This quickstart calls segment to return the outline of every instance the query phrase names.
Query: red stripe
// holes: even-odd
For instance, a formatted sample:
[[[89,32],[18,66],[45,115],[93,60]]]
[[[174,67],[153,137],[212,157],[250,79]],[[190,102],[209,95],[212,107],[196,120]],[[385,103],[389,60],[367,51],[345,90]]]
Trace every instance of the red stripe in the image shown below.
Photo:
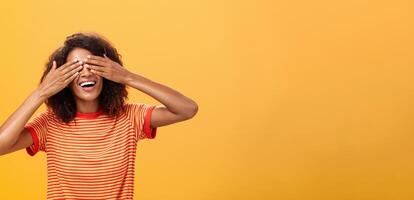
[[[48,199],[109,199],[120,198],[133,199],[134,187],[135,162],[137,143],[139,137],[143,137],[152,139],[155,138],[157,129],[151,127],[151,116],[155,106],[140,104],[126,104],[126,112],[122,114],[117,118],[112,118],[99,112],[83,114],[79,113],[75,119],[75,121],[68,124],[61,122],[51,113],[42,113],[26,126],[33,139],[33,145],[26,148],[28,154],[32,156],[36,154],[39,150],[46,151],[47,155],[48,177]]]
[[[151,118],[152,112],[154,108],[155,107],[151,107],[149,108],[148,109],[147,114],[144,120],[144,125],[143,130],[146,135],[146,137],[150,139],[154,139],[156,135],[157,128],[151,128]]]
[[[39,143],[37,135],[35,130],[31,127],[25,127],[30,133],[32,137],[33,140],[33,144],[35,145],[32,145],[26,148],[27,153],[31,156],[33,156],[38,152],[39,148]],[[33,147],[33,151],[32,149],[31,147]]]

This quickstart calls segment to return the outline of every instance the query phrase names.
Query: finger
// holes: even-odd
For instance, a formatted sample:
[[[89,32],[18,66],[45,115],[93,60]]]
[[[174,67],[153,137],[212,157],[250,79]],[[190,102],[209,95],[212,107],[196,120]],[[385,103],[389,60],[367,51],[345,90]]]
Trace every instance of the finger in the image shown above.
[[[76,72],[73,74],[63,82],[66,84],[68,84],[72,82],[80,73],[78,72]]]
[[[62,70],[68,67],[69,66],[70,66],[80,61],[77,59],[75,59],[75,60],[67,62],[61,66],[56,69]]]
[[[82,70],[83,66],[81,65],[77,66],[76,68],[72,68],[72,70],[68,72],[63,75],[64,80],[66,80],[66,79],[71,77],[73,74],[78,73]]]
[[[99,71],[97,71],[93,69],[91,69],[91,72],[99,76],[107,78],[105,72]]]
[[[91,59],[87,59],[85,62],[89,64],[95,65],[98,66],[108,67],[110,65],[105,61]]]
[[[88,59],[99,60],[105,62],[106,60],[104,57],[92,55],[88,55],[87,57]]]
[[[106,54],[104,54],[104,58],[107,60],[111,60],[111,61],[113,60],[109,58],[109,56],[108,58]]]
[[[54,59],[52,65],[51,71],[52,69],[53,71],[56,70],[56,61]]]
[[[71,71],[80,67],[82,67],[83,62],[81,61],[79,62],[73,63],[73,64],[68,66],[61,70],[62,73],[65,74]]]
[[[88,64],[83,65],[88,69],[102,72],[105,72],[105,67],[92,65]]]

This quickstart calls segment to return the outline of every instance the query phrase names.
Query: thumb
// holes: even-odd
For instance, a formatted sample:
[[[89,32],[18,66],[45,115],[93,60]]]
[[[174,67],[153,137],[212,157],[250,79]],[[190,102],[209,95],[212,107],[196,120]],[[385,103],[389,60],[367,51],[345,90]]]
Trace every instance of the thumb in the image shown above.
[[[57,65],[56,67],[56,61],[54,60],[53,59],[52,70],[56,70]]]

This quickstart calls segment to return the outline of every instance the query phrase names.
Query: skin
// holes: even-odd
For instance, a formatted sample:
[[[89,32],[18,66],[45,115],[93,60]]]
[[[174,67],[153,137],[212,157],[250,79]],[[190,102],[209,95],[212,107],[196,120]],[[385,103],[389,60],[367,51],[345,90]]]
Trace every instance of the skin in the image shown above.
[[[96,112],[99,108],[99,104],[97,98],[102,89],[102,77],[134,88],[152,97],[164,105],[157,105],[152,114],[151,119],[151,126],[153,128],[167,125],[190,119],[198,112],[198,106],[194,101],[175,90],[169,87],[132,72],[106,57],[94,56],[88,50],[77,48],[68,54],[67,63],[57,68],[55,61],[52,68],[38,88],[34,90],[8,119],[4,122],[0,128],[0,155],[4,155],[27,147],[33,144],[33,140],[30,134],[24,127],[30,118],[43,102],[66,87],[70,87],[74,94],[77,105],[77,111],[83,113]],[[86,93],[79,88],[79,81],[93,79],[97,81],[96,90],[90,93]]]
[[[86,68],[84,64],[82,69],[81,69],[80,73],[68,86],[74,94],[78,112],[85,113],[93,112],[99,109],[98,97],[102,90],[103,82],[102,77],[95,74],[90,71],[90,69]],[[76,48],[68,54],[67,61],[74,60],[80,60],[83,64],[86,60],[88,55],[93,55],[89,50],[78,48]],[[94,88],[91,92],[85,92],[79,84],[87,80],[92,81],[96,81]]]

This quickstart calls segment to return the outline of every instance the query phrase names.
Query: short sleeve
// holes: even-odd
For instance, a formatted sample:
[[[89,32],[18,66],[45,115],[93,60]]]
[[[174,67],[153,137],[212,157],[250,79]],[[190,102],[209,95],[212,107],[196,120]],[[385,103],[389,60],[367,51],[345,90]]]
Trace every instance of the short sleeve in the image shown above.
[[[50,112],[46,111],[42,113],[41,113],[34,118],[33,118],[31,122],[27,123],[24,128],[28,130],[31,135],[33,140],[33,144],[26,148],[27,153],[31,156],[33,156],[39,151],[46,151],[46,144],[47,126],[49,119],[49,113]]]
[[[135,135],[136,141],[144,139],[154,139],[156,135],[157,129],[157,127],[153,128],[151,126],[151,120],[152,112],[156,106],[157,105],[152,105],[141,103],[131,103],[127,104],[127,111],[132,122],[135,130]]]

